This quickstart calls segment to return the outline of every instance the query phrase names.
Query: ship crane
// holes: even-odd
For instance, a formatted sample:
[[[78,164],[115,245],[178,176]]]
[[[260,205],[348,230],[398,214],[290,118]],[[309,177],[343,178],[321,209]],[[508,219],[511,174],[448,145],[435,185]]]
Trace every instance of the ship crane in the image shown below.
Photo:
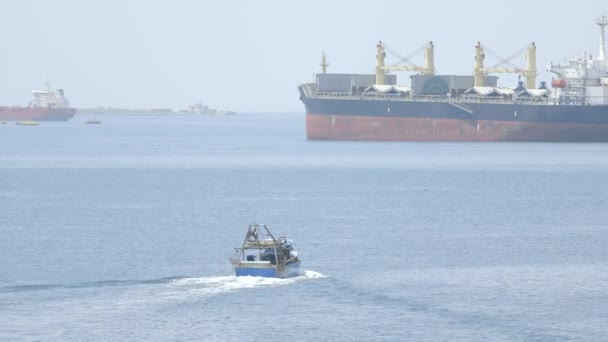
[[[376,56],[377,60],[376,73],[376,85],[385,85],[385,74],[389,72],[398,71],[413,71],[425,75],[435,75],[434,56],[434,46],[432,41],[422,46],[407,56],[402,56],[395,50],[381,41],[377,45],[377,52]],[[425,66],[420,66],[415,64],[410,60],[424,52],[425,58]],[[385,65],[386,51],[387,51],[400,60],[392,65]]]
[[[506,58],[503,57],[493,51],[479,42],[475,47],[474,81],[475,88],[484,86],[484,76],[493,73],[509,73],[518,74],[526,78],[526,85],[528,89],[532,89],[536,88],[536,78],[537,74],[536,59],[536,46],[534,42],[530,43]],[[522,55],[525,52],[527,52],[527,68],[522,68],[515,65],[510,61]],[[484,61],[486,57],[485,50],[499,60],[497,64],[491,67],[484,67]]]

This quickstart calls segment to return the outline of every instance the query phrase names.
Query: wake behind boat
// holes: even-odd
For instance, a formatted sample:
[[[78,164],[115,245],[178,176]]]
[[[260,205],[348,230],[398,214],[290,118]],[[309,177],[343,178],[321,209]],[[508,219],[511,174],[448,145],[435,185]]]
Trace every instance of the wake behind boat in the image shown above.
[[[249,227],[243,243],[240,248],[235,248],[236,255],[230,259],[231,262],[234,267],[236,276],[254,276],[259,277],[282,278],[294,277],[299,275],[299,269],[301,262],[297,252],[293,250],[292,241],[287,239],[283,236],[276,239],[265,224],[251,224]]]

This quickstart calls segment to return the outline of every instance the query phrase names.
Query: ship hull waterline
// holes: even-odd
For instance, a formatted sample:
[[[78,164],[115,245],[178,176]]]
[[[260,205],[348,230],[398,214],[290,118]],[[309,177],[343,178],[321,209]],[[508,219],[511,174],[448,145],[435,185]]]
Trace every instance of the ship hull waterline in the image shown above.
[[[250,264],[249,265],[243,264],[235,267],[235,274],[237,277],[244,276],[260,277],[271,278],[286,278],[297,277],[299,274],[299,270],[301,262],[298,262],[288,265],[280,272],[278,270],[276,266],[270,266]]]
[[[375,141],[446,141],[493,142],[504,141],[570,142],[608,142],[608,124],[555,123],[523,121],[471,120],[440,118],[384,117],[380,116],[339,115],[306,113],[306,132],[309,140]]]
[[[72,108],[58,108],[54,109],[44,108],[32,108],[22,107],[24,108],[16,107],[0,107],[0,121],[67,121],[74,117],[76,113],[76,109]]]

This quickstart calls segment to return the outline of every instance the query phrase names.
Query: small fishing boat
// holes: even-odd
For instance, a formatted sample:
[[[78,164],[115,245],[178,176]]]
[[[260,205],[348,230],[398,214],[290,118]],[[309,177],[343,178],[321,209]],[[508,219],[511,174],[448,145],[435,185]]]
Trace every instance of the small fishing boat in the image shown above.
[[[248,276],[278,278],[285,278],[298,276],[301,262],[297,252],[293,250],[292,241],[283,236],[276,238],[273,235],[265,224],[250,224],[248,230],[241,248],[235,248],[236,255],[230,259],[231,262],[234,267],[236,276]]]
[[[85,124],[95,124],[93,125],[101,124],[101,121],[97,119],[93,119],[85,121]]]

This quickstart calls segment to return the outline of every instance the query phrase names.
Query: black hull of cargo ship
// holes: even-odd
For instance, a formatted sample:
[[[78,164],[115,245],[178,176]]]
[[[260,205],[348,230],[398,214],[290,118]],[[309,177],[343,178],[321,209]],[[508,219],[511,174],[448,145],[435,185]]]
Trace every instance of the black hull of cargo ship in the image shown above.
[[[306,108],[307,115],[306,122],[308,139],[317,140],[411,141],[535,141],[558,142],[608,142],[608,106],[587,106],[503,103],[438,101],[420,100],[391,100],[383,99],[307,97],[301,88],[301,98]]]

